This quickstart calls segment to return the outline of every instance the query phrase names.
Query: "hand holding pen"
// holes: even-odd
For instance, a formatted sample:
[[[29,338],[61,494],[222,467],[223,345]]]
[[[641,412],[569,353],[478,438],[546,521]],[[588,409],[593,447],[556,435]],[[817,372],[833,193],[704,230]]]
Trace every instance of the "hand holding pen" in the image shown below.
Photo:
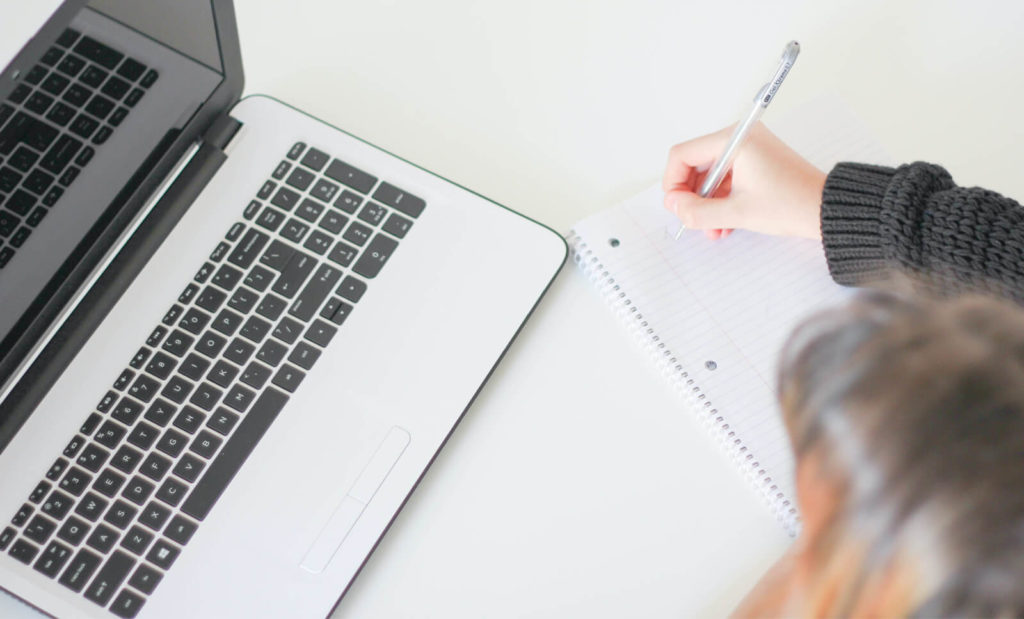
[[[797,43],[792,41],[787,47],[773,79],[762,87],[748,116],[731,132],[727,129],[677,145],[671,149],[663,180],[666,207],[678,216],[685,228],[702,229],[711,239],[726,236],[731,228],[743,228],[765,233],[820,238],[819,212],[825,176],[757,122],[767,105],[773,99],[799,51]]]

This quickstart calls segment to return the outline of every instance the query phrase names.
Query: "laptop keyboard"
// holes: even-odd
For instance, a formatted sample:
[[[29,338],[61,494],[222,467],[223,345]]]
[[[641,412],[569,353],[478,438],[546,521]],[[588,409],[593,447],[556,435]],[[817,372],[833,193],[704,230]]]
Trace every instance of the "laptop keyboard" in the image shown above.
[[[0,535],[1,551],[119,616],[134,617],[179,555],[255,446],[363,296],[369,280],[378,275],[425,206],[425,201],[319,150],[298,142],[292,147],[209,256],[65,448]]]
[[[0,102],[0,269],[4,268],[94,156],[96,147],[105,143],[158,78],[158,72],[94,39],[68,28],[44,55],[38,64],[28,71],[5,102]]]

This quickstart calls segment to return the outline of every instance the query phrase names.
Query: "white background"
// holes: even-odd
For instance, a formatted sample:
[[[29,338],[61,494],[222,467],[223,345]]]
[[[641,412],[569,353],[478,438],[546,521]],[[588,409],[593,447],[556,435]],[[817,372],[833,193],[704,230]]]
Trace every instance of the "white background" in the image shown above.
[[[1024,198],[1024,149],[1019,121],[1024,79],[1024,4],[1014,0],[932,1],[755,1],[381,0],[362,2],[237,0],[247,93],[268,93],[566,233],[574,221],[621,201],[659,178],[669,145],[734,122],[772,70],[786,40],[798,39],[804,51],[766,119],[821,93],[839,93],[898,161],[927,160],[946,165],[957,181]],[[788,542],[747,485],[682,409],[580,274],[569,264],[339,606],[336,617],[616,617],[715,616],[727,613]]]

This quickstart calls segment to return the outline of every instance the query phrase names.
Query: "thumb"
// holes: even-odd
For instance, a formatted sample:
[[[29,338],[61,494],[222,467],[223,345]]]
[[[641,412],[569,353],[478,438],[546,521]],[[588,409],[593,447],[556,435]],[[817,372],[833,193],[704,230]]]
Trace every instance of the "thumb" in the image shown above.
[[[682,224],[688,228],[701,230],[743,227],[736,212],[735,199],[731,197],[711,198],[703,198],[693,192],[685,191],[672,191],[666,194],[665,203],[666,208],[675,214]]]

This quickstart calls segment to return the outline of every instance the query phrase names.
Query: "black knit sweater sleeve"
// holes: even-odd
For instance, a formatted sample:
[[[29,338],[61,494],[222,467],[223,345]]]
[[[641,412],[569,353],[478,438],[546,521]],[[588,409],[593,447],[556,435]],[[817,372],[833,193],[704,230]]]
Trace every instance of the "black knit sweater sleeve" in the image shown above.
[[[1017,202],[986,189],[957,187],[946,170],[933,164],[919,162],[894,168],[853,163],[840,163],[829,173],[825,184],[821,214],[821,230],[830,273],[839,284],[860,285],[881,280],[895,270],[917,276],[949,292],[971,289],[995,290],[1018,300],[1024,300],[1024,208]]]

